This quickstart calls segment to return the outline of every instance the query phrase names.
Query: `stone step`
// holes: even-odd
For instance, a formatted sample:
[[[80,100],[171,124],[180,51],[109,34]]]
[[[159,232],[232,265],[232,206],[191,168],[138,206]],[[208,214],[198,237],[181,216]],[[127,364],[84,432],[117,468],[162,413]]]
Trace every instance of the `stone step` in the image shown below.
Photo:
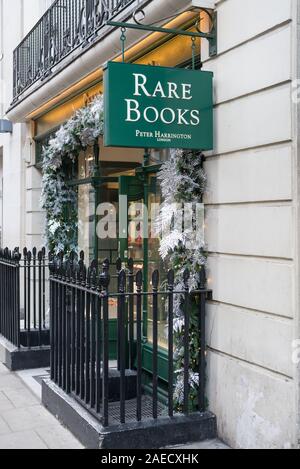
[[[215,438],[217,429],[216,418],[211,412],[193,414],[188,416],[179,414],[171,418],[161,415],[158,419],[146,418],[141,422],[136,422],[136,407],[127,401],[126,406],[128,412],[126,424],[120,425],[119,420],[115,420],[115,416],[119,417],[119,408],[110,408],[109,426],[104,428],[101,423],[100,419],[96,418],[75,400],[72,396],[65,393],[50,380],[42,380],[42,401],[45,407],[64,424],[87,449],[156,449],[193,441],[197,442]],[[135,411],[131,416],[130,410]]]

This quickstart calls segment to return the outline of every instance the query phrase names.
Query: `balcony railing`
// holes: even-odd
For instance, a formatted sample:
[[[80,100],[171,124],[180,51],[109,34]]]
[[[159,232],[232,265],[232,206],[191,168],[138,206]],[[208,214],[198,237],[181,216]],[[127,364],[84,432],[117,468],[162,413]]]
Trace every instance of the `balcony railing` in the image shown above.
[[[136,4],[135,0],[56,0],[17,48],[14,52],[14,66],[13,89],[14,102],[26,90],[37,81],[44,79],[51,74],[51,70],[71,53],[78,48],[86,47],[97,39],[98,34],[108,20],[114,17],[131,4]]]

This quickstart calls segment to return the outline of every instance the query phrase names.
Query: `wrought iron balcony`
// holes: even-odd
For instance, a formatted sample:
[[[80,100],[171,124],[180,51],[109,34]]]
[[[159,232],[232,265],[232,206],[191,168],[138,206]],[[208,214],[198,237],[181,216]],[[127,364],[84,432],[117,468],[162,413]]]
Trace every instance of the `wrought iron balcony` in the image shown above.
[[[13,89],[14,102],[18,99],[21,94],[37,81],[44,79],[51,74],[51,70],[76,49],[88,46],[96,40],[101,29],[105,26],[106,22],[114,17],[131,4],[136,3],[135,0],[56,0],[16,49],[14,53],[14,66]]]

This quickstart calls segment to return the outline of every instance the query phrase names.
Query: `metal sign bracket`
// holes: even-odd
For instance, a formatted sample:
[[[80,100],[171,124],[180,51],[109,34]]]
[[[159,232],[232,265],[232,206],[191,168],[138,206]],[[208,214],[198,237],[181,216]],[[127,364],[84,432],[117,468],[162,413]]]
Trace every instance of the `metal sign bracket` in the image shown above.
[[[106,25],[118,28],[122,28],[123,30],[132,29],[143,31],[155,32],[162,33],[174,36],[187,36],[192,38],[201,38],[209,41],[209,53],[210,57],[217,55],[217,13],[213,10],[199,7],[191,9],[194,11],[196,10],[200,12],[203,11],[208,15],[210,22],[210,32],[205,32],[201,31],[201,19],[197,20],[195,24],[196,31],[192,31],[179,29],[167,28],[160,26],[156,26],[161,22],[175,18],[176,16],[162,19],[156,23],[147,25],[141,22],[147,17],[143,9],[139,7],[133,14],[133,23],[112,21],[107,21]],[[139,15],[141,19],[138,19]]]

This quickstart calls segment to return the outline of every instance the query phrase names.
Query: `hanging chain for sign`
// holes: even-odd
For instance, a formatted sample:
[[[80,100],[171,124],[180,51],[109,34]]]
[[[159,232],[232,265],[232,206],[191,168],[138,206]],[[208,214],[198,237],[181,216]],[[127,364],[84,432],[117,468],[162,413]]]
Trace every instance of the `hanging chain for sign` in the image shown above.
[[[192,44],[192,69],[195,70],[196,68],[196,38],[194,37],[191,38]]]
[[[196,70],[196,68],[200,69],[201,70],[203,65],[202,61],[201,48],[201,41],[200,44],[200,52],[199,50],[200,56],[200,61],[197,68],[197,65],[196,61],[197,49],[196,42],[197,38],[193,37],[191,38],[192,46],[192,69],[195,70]]]
[[[122,60],[125,64],[125,53],[126,37],[126,31],[127,31],[125,27],[122,27],[121,30],[121,36],[120,38],[121,42],[122,56]]]

